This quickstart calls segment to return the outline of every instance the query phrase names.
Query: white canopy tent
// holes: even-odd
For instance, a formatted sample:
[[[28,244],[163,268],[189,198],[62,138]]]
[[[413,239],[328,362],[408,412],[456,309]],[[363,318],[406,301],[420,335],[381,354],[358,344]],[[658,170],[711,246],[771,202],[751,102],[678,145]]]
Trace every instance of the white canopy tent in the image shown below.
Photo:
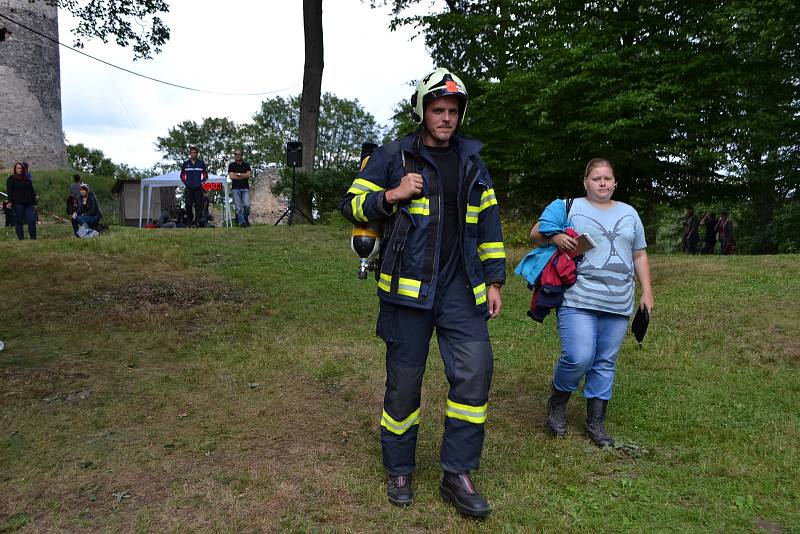
[[[151,221],[152,188],[175,186],[183,187],[183,183],[180,178],[180,170],[175,170],[162,175],[148,178],[141,180],[140,187],[139,220],[139,227],[142,227],[144,200],[144,194],[146,188],[147,190],[147,205],[146,220]],[[228,227],[232,226],[232,220],[229,199],[229,191],[231,180],[227,177],[216,176],[209,173],[207,183],[221,183],[224,191],[224,220]]]

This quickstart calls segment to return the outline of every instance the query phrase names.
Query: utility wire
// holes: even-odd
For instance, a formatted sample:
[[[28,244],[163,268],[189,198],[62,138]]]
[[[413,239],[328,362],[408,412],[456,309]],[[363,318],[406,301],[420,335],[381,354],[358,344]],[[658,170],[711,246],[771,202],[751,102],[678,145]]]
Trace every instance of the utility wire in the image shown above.
[[[136,76],[162,84],[186,90],[214,95],[227,96],[263,96],[277,93],[299,86],[299,83],[294,85],[275,90],[263,92],[245,93],[234,93],[210,91],[186,86],[162,80],[145,75],[111,63],[96,57],[70,46],[60,42],[60,41],[27,26],[14,19],[3,14],[0,14],[0,18],[5,19],[29,31],[63,47],[106,65]]]

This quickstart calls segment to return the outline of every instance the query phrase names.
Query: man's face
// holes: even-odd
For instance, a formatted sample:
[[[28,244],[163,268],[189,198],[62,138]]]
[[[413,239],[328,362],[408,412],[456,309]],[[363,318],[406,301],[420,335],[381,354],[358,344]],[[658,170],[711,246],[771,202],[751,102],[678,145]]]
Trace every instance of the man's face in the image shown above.
[[[198,158],[198,150],[194,149],[191,149],[189,155],[190,153],[190,159],[195,160]]]
[[[454,96],[444,96],[436,99],[427,106],[424,113],[424,121],[423,142],[429,146],[437,146],[444,147],[449,145],[450,139],[455,132],[458,125],[459,109],[459,99]]]
[[[241,151],[235,151],[234,154],[234,158],[236,162],[241,162],[243,158],[243,155]]]

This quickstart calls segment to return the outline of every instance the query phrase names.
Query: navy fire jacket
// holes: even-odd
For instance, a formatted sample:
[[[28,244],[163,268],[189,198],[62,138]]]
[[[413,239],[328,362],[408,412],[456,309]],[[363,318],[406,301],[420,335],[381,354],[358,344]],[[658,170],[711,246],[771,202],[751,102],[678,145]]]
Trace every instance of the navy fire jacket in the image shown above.
[[[383,146],[376,150],[353,182],[340,204],[343,215],[356,224],[377,221],[384,222],[384,238],[381,245],[381,263],[377,291],[380,298],[391,303],[427,309],[432,308],[438,274],[439,254],[444,213],[442,189],[434,160],[421,142],[417,142],[417,134],[411,134],[402,139]],[[479,154],[483,144],[476,140],[454,134],[450,141],[459,155],[461,199],[466,200],[459,214],[461,246],[454,249],[453,253],[460,253],[478,307],[486,307],[487,283],[505,281],[505,254],[499,209],[488,171]],[[423,195],[387,210],[383,193],[398,186],[406,171],[408,158],[414,158],[415,172],[423,175]],[[401,218],[410,218],[410,227],[404,242],[400,244],[396,229]]]

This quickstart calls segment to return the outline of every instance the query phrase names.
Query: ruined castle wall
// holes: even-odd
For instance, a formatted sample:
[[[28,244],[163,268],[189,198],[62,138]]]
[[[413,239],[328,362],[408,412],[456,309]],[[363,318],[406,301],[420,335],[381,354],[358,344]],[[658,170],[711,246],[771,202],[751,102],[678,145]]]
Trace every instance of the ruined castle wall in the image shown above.
[[[0,42],[0,168],[10,168],[15,161],[27,161],[33,170],[66,167],[67,162],[62,127],[59,53],[58,45],[15,24],[0,18],[0,27],[5,27],[13,32],[11,40]],[[58,39],[58,26],[57,9],[42,0],[0,0],[0,12],[54,39]]]

